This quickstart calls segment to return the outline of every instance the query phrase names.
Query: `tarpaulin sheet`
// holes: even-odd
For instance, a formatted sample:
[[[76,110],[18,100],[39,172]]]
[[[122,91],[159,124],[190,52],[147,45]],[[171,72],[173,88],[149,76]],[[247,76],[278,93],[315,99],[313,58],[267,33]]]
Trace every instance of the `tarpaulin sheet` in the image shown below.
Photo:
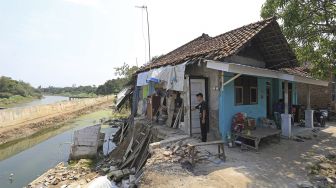
[[[142,72],[137,75],[137,85],[135,86],[141,86],[148,85],[147,80],[149,71],[148,73],[148,71],[146,72]]]

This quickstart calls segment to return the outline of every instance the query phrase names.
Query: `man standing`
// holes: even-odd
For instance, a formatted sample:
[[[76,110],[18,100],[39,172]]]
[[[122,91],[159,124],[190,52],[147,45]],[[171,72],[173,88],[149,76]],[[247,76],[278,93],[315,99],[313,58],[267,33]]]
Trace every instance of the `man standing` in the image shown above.
[[[207,131],[208,127],[207,122],[207,111],[208,109],[207,104],[203,97],[203,95],[202,93],[198,93],[196,96],[199,103],[195,108],[195,109],[199,109],[200,113],[200,126],[201,130],[202,142],[206,142],[207,140]]]

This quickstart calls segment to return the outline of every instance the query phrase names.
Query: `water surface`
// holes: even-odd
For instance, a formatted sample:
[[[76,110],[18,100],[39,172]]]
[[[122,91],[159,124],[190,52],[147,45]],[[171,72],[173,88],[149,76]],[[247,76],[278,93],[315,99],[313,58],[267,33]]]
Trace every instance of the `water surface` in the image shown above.
[[[15,104],[17,105],[12,106],[12,108],[23,107],[28,107],[40,105],[52,104],[54,103],[68,100],[68,97],[60,96],[49,96],[45,95],[47,96],[43,96],[43,98],[39,99],[35,99],[32,101],[25,103]]]
[[[34,135],[28,138],[24,139],[5,145],[0,146],[0,187],[9,188],[18,188],[23,187],[52,167],[61,162],[67,162],[70,151],[70,143],[72,142],[73,132],[76,130],[89,126],[97,124],[101,118],[107,118],[112,115],[110,111],[103,110],[86,115],[67,123],[61,127],[50,129]],[[106,132],[105,139],[106,141],[116,130],[116,128],[111,128],[103,125],[101,132]],[[104,142],[104,154],[108,153],[107,149],[108,147],[110,151],[116,146],[111,142]],[[14,172],[14,180],[9,182],[9,175]]]

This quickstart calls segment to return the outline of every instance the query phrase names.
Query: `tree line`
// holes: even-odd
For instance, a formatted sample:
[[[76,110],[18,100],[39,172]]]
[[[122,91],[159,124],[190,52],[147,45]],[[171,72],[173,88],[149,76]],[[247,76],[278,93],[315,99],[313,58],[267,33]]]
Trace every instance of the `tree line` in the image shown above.
[[[98,87],[94,85],[92,86],[77,86],[73,85],[72,87],[56,87],[50,86],[46,88],[39,87],[38,89],[43,93],[55,95],[72,96],[90,96],[105,95],[116,94],[120,91],[128,84],[131,82],[133,74],[138,70],[138,66],[131,66],[125,63],[120,67],[115,68],[115,74],[117,78],[109,80],[108,80],[103,84],[98,86]]]
[[[13,80],[13,79],[9,77],[1,76],[0,79],[0,98],[9,98],[14,96],[29,97],[42,97],[42,96],[41,92],[33,87],[28,83],[21,81]]]

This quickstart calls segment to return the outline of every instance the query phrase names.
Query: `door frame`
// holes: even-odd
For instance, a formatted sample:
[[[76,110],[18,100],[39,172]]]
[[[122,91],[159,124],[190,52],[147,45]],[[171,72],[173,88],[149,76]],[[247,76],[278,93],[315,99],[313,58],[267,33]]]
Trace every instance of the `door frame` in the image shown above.
[[[204,79],[205,83],[205,91],[204,96],[208,105],[207,116],[209,119],[209,98],[208,91],[209,93],[208,89],[209,91],[208,84],[208,77],[194,75],[190,75],[189,78],[188,83],[189,81],[189,104],[192,104],[191,103],[191,97],[194,97],[192,96],[191,95],[191,85],[190,80],[193,79]],[[189,119],[190,132],[190,136],[192,136],[193,132],[192,134],[192,114],[191,110],[192,106],[190,105],[189,113],[190,118]]]

